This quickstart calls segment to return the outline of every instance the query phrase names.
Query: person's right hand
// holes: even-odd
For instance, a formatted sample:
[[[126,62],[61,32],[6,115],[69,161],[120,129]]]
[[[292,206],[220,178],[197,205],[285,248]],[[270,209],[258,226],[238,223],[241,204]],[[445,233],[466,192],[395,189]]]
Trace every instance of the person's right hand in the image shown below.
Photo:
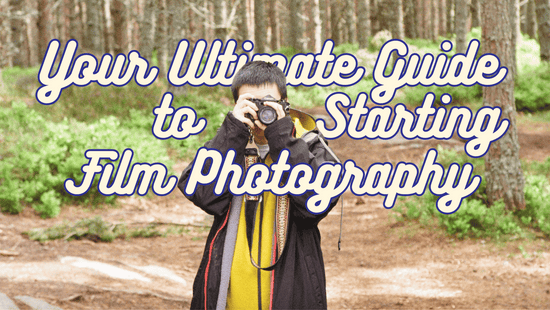
[[[257,115],[256,111],[258,110],[257,106],[252,102],[248,100],[254,98],[253,94],[247,93],[240,95],[237,101],[233,110],[233,115],[239,120],[243,123],[248,125],[253,130],[256,126],[249,118],[245,116],[248,112],[257,122]]]

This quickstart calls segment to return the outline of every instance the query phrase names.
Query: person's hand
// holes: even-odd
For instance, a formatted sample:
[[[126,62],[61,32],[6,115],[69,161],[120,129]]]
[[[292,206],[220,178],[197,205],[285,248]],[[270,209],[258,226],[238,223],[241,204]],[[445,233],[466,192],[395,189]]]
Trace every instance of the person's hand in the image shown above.
[[[252,94],[246,93],[241,95],[240,95],[234,107],[233,112],[234,117],[243,123],[251,127],[251,129],[255,127],[254,123],[247,117],[244,115],[249,114],[257,121],[257,116],[256,112],[258,109],[255,104],[248,100],[254,98]]]
[[[254,98],[253,94],[246,93],[238,97],[237,101],[233,110],[233,115],[239,120],[243,123],[248,125],[252,129],[258,129],[262,131],[268,127],[261,123],[258,119],[257,113],[258,107],[252,102],[248,100]],[[277,115],[277,119],[285,118],[285,113],[281,105],[275,102],[266,101],[264,104],[271,107],[276,111]],[[253,123],[245,114],[250,114],[254,119]]]

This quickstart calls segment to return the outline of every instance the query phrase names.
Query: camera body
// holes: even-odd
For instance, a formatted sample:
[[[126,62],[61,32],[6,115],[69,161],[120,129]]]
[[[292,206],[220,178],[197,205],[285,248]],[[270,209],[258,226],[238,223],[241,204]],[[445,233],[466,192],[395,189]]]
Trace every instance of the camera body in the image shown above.
[[[253,98],[248,100],[254,103],[258,108],[257,115],[260,122],[266,126],[271,124],[276,121],[278,116],[276,111],[271,107],[264,104],[266,102],[274,102],[280,104],[285,112],[286,116],[289,113],[290,105],[287,101],[283,100],[278,100],[269,95],[261,99]],[[256,121],[251,114],[247,113],[245,116],[253,122]]]

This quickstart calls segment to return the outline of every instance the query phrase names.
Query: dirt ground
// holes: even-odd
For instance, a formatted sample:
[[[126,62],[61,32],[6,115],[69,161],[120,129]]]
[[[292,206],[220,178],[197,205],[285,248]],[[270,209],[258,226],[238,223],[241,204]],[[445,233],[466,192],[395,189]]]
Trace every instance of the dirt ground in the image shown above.
[[[0,292],[11,296],[26,295],[39,298],[64,309],[172,309],[189,307],[192,282],[200,260],[208,231],[203,226],[209,220],[203,213],[186,200],[178,190],[167,196],[147,200],[132,198],[121,199],[118,207],[89,210],[78,207],[65,207],[58,218],[43,220],[29,208],[19,215],[0,214],[0,249],[10,255],[0,255]],[[320,225],[327,280],[329,309],[367,308],[440,309],[489,309],[550,308],[550,243],[548,239],[516,240],[504,244],[483,240],[457,240],[434,228],[421,228],[418,224],[397,222],[390,211],[382,208],[382,197],[359,197],[347,192],[344,196],[344,213],[341,251],[337,247],[340,227],[340,206],[334,209]],[[107,221],[123,221],[130,223],[173,222],[189,227],[189,232],[164,238],[117,239],[111,243],[94,242],[90,240],[35,242],[20,233],[34,227],[46,227],[100,214]],[[438,141],[417,141],[386,143],[366,140],[356,141],[345,136],[329,143],[342,160],[352,159],[363,169],[376,162],[420,162],[428,149],[436,146]],[[518,127],[522,158],[541,161],[550,155],[550,123]],[[170,271],[178,277],[167,278],[149,273],[148,281],[138,277],[132,280],[110,277],[78,266],[82,259],[104,263],[143,275],[146,266],[156,266]],[[449,148],[463,148],[463,142],[452,139],[441,144]],[[308,111],[316,115],[325,114],[323,107]],[[20,309],[31,309],[17,300]],[[178,169],[185,167],[185,163],[179,163]]]

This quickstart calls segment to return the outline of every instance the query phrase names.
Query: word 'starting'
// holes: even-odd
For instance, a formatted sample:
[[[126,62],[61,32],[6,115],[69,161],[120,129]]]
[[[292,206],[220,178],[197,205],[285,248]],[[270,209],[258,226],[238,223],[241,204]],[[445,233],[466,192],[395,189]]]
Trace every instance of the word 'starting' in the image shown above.
[[[345,109],[351,105],[351,100],[347,94],[341,93],[333,93],[326,99],[326,110],[335,122],[334,128],[328,129],[323,119],[317,120],[317,125],[327,139],[336,139],[346,132],[352,139],[390,139],[400,132],[405,139],[449,139],[453,136],[455,128],[461,138],[468,140],[465,145],[465,151],[470,157],[477,158],[485,155],[489,148],[491,143],[501,138],[509,128],[510,122],[507,118],[498,123],[502,113],[501,107],[483,107],[476,112],[474,118],[472,111],[466,107],[452,107],[448,112],[446,107],[432,108],[436,96],[432,93],[426,94],[422,106],[415,109],[415,113],[407,109],[405,105],[399,103],[393,108],[387,106],[383,107],[376,106],[369,109],[366,105],[368,96],[363,92],[358,95],[354,106],[346,110],[349,116],[349,119],[336,104],[340,103]],[[445,105],[451,104],[452,98],[449,94],[443,94],[440,101]],[[434,116],[427,129],[429,116]],[[392,120],[392,110],[395,114]]]

